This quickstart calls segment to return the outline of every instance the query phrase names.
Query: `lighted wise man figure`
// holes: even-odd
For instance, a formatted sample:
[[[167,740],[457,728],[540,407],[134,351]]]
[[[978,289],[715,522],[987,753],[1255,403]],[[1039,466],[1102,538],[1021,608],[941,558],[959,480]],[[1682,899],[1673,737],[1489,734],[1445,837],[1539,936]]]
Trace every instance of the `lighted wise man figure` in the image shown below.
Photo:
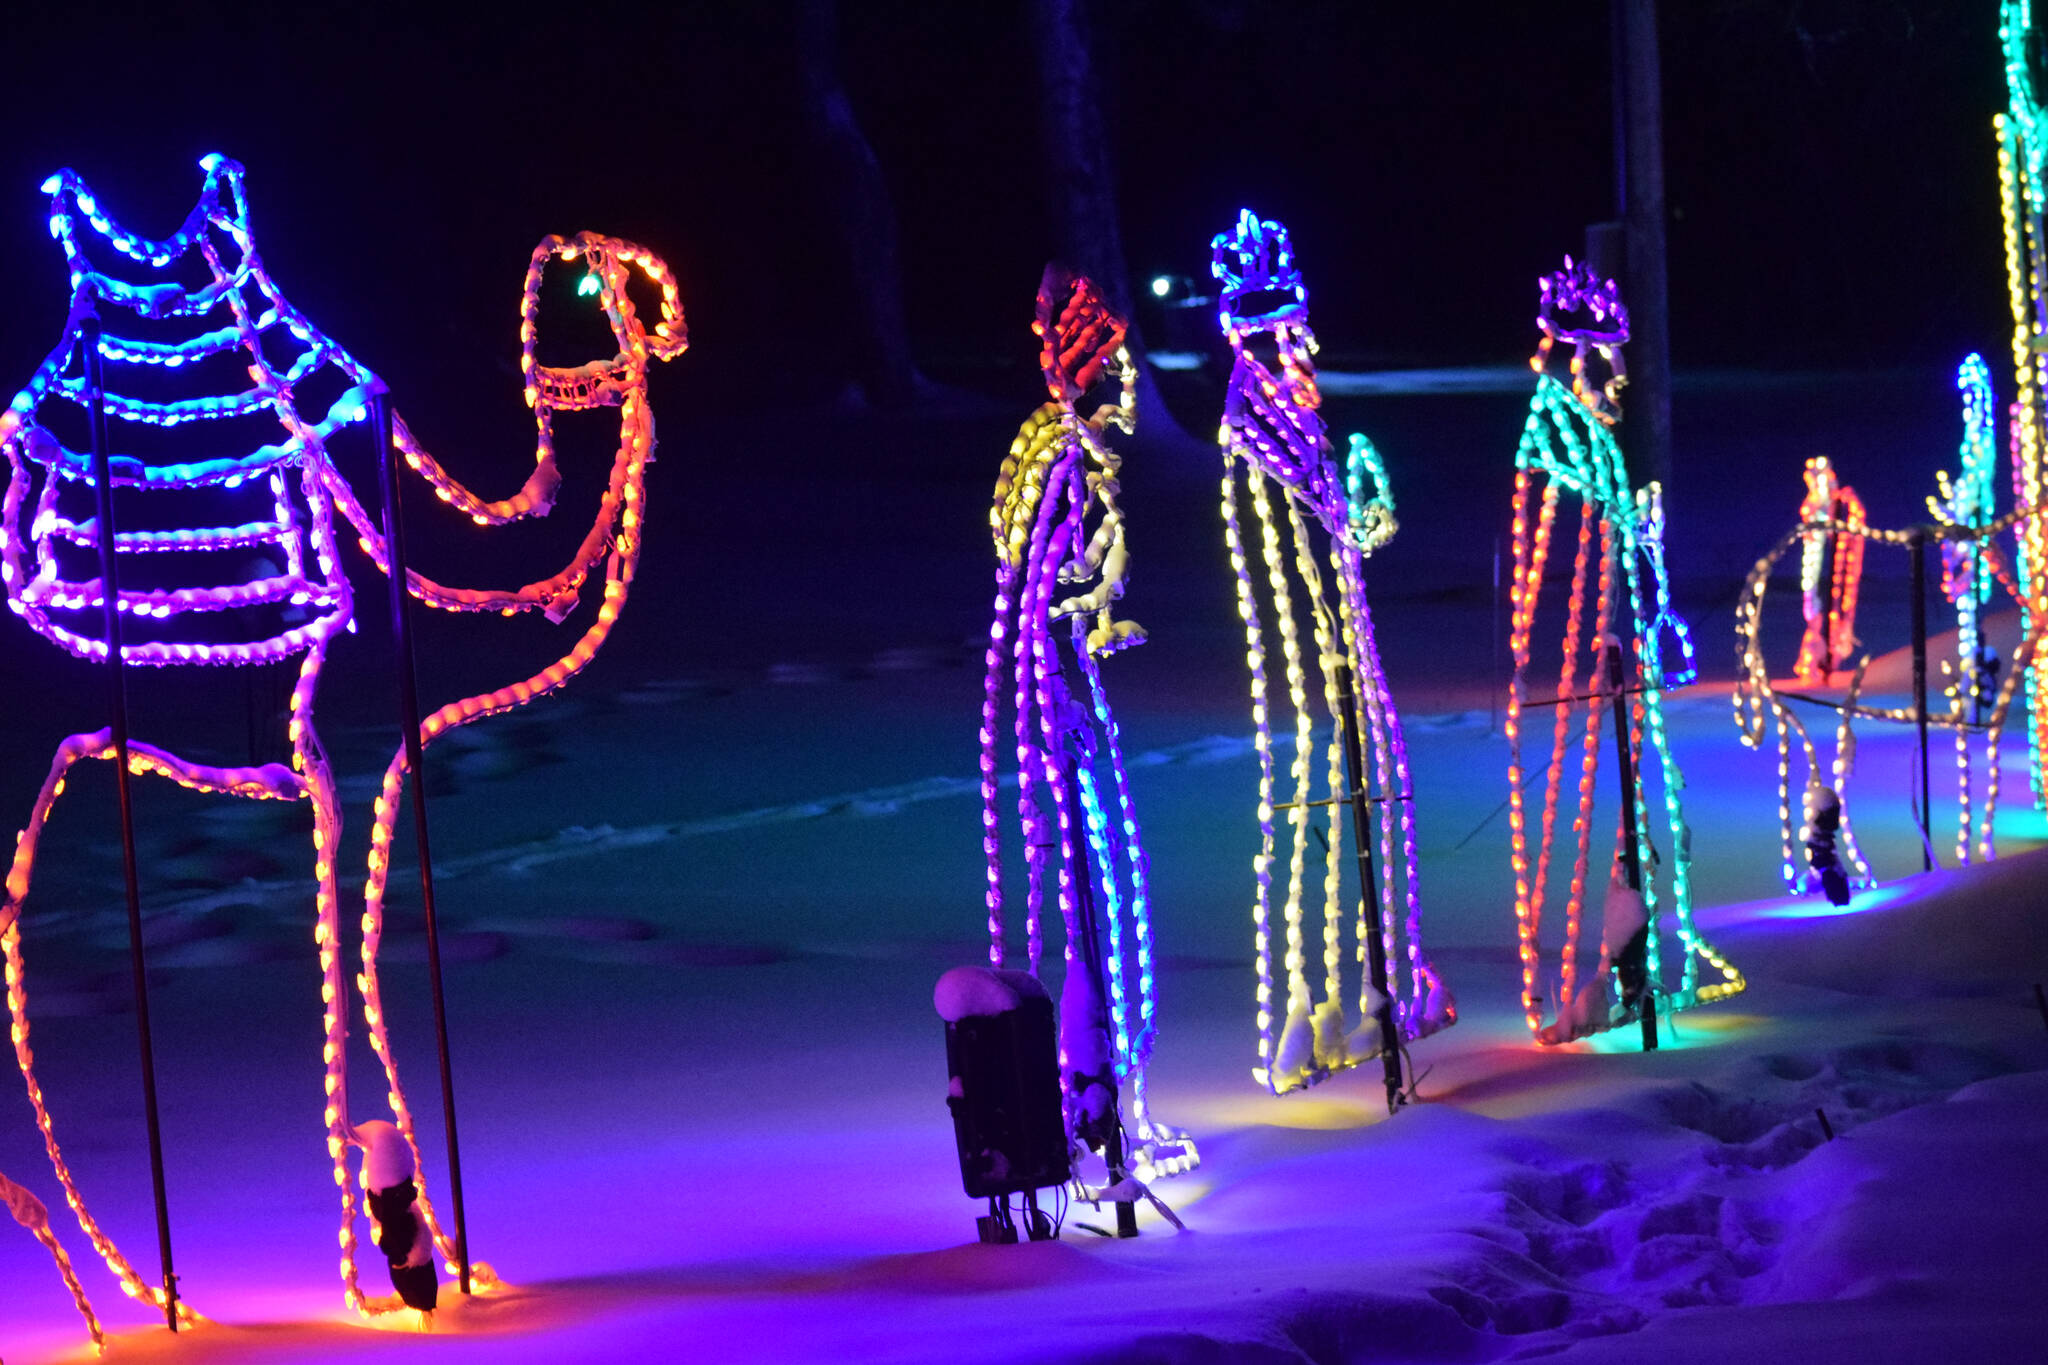
[[[90,506],[88,321],[109,314],[98,358],[115,369],[101,400],[111,431],[111,481],[124,503],[112,550],[121,568],[122,662],[149,668],[287,666],[296,670],[289,703],[288,762],[222,768],[140,740],[130,744],[130,769],[206,793],[309,803],[313,812],[314,934],[323,980],[326,1140],[342,1202],[341,1267],[347,1301],[366,1311],[356,1269],[356,1191],[346,1153],[360,1148],[379,1223],[418,1219],[418,1236],[379,1236],[407,1304],[432,1306],[431,1246],[453,1257],[418,1178],[418,1154],[377,987],[377,951],[402,755],[393,761],[375,810],[359,989],[395,1121],[351,1122],[346,1087],[347,1006],[336,859],[342,825],[334,778],[316,727],[315,700],[330,644],[354,625],[352,592],[338,549],[344,523],[372,564],[390,571],[383,534],[352,492],[330,449],[345,428],[363,427],[384,383],[296,309],[271,280],[254,245],[239,164],[212,154],[197,204],[172,236],[154,241],[119,226],[72,171],[50,177],[50,228],[66,254],[74,292],[63,339],[0,417],[8,480],[0,524],[0,565],[10,609],[40,636],[84,660],[105,660],[106,640],[93,628],[105,596],[92,564],[103,534]],[[537,674],[436,710],[422,722],[423,739],[552,691],[588,664],[619,614],[636,565],[653,424],[645,399],[648,362],[677,355],[686,344],[674,280],[656,256],[617,238],[546,238],[529,260],[522,306],[522,372],[538,430],[534,470],[514,497],[486,502],[445,471],[394,417],[396,446],[442,501],[487,527],[548,513],[559,485],[552,426],[559,411],[619,407],[619,448],[590,528],[562,569],[516,590],[452,588],[411,572],[406,587],[437,610],[568,617],[591,579],[603,582],[596,618],[567,653]],[[20,923],[41,838],[72,764],[115,756],[108,731],[65,738],[15,848],[0,912],[14,1050],[55,1172],[86,1236],[130,1295],[163,1308],[165,1291],[145,1283],[89,1212],[65,1162],[32,1063]],[[584,289],[608,320],[617,353],[577,367],[545,367],[535,359],[539,285],[553,260],[582,264]],[[651,330],[640,321],[626,287],[637,271],[659,295],[661,319]]]
[[[2048,110],[2043,107],[2039,69],[2041,37],[2033,16],[2034,0],[2000,0],[1999,31],[2008,95],[2007,111],[1996,118],[2004,258],[2012,327],[2010,350],[2016,383],[2009,413],[2009,443],[2015,506],[2026,508],[2048,507],[2048,300],[2042,285],[2048,278],[2048,233],[2043,227],[2048,211]],[[2048,518],[2029,516],[2015,525],[2016,575],[2021,591],[2022,634],[2031,635],[2048,623]],[[2029,727],[2030,781],[2036,808],[2048,808],[2048,651],[2036,651],[2024,666]]]
[[[1612,427],[1618,419],[1628,318],[1614,285],[1566,257],[1564,269],[1540,280],[1539,345],[1532,362],[1537,384],[1517,451],[1512,521],[1511,648],[1513,667],[1508,708],[1510,838],[1525,1020],[1539,1043],[1556,1044],[1638,1019],[1652,1008],[1679,1009],[1739,992],[1743,978],[1693,928],[1690,903],[1690,834],[1682,809],[1683,781],[1663,723],[1662,692],[1694,676],[1691,633],[1669,605],[1660,487],[1634,488]],[[1557,509],[1563,494],[1578,501],[1579,517],[1555,697],[1549,699],[1552,739],[1533,859],[1524,787],[1522,716],[1530,703],[1527,678]],[[1550,894],[1562,779],[1574,740],[1580,749],[1577,794],[1570,819],[1573,856],[1564,893],[1564,935],[1555,978],[1543,982],[1540,933]],[[1618,700],[1629,724],[1618,746],[1628,757],[1627,799],[1619,805],[1612,855],[1594,862],[1591,844],[1604,729]],[[1581,978],[1581,920],[1591,868],[1609,869],[1597,966]],[[1660,975],[1659,901],[1668,895],[1682,949],[1681,980],[1667,984]],[[1668,892],[1660,885],[1656,825],[1671,851]],[[1560,342],[1569,347],[1569,384],[1553,372]],[[1661,794],[1662,821],[1654,820],[1645,794],[1653,780]],[[1702,960],[1718,979],[1699,980]],[[1546,986],[1555,992],[1546,1024]]]
[[[998,768],[1005,704],[1009,707],[1026,869],[1025,930],[1027,968],[1036,976],[1044,951],[1044,901],[1050,887],[1065,936],[1060,1043],[1068,1131],[1078,1144],[1102,1151],[1114,1175],[1129,1171],[1142,1181],[1192,1168],[1198,1155],[1187,1134],[1155,1121],[1147,1096],[1147,1070],[1156,1037],[1155,967],[1146,860],[1119,739],[1099,670],[1100,657],[1144,642],[1137,623],[1115,618],[1113,604],[1123,595],[1127,558],[1117,476],[1122,460],[1106,442],[1109,430],[1132,431],[1135,419],[1135,368],[1123,346],[1127,323],[1108,308],[1091,280],[1048,265],[1036,300],[1041,366],[1051,397],[1026,420],[1002,465],[990,515],[998,566],[980,733],[980,764],[991,964],[1001,968],[1007,953]],[[1085,417],[1079,405],[1104,381],[1120,385],[1113,398]],[[1119,1084],[1129,1081],[1129,1130],[1119,1111]]]
[[[1385,1060],[1390,1104],[1400,1088],[1398,1048],[1455,1022],[1455,1002],[1422,946],[1419,866],[1411,775],[1403,730],[1389,691],[1365,594],[1363,558],[1393,534],[1394,519],[1377,453],[1364,437],[1354,437],[1345,475],[1337,470],[1320,414],[1305,289],[1286,228],[1245,210],[1233,229],[1212,241],[1212,270],[1221,285],[1220,320],[1234,358],[1221,430],[1223,515],[1247,647],[1259,775],[1254,908],[1258,982],[1259,1080],[1275,1093],[1307,1086],[1379,1055]],[[1268,625],[1279,638],[1292,743],[1287,802],[1279,804],[1268,671]],[[1276,814],[1282,810],[1290,838],[1277,932],[1284,935],[1283,998],[1277,999],[1274,967]],[[1260,528],[1263,601],[1240,518],[1240,482],[1247,492]],[[1306,902],[1320,900],[1323,971],[1311,979],[1304,925]],[[1351,825],[1360,881],[1347,896],[1343,884],[1346,821]],[[1311,831],[1324,847],[1319,897],[1307,885]],[[1363,805],[1377,806],[1378,856],[1375,868]],[[1314,649],[1304,649],[1299,616],[1305,607]],[[1347,936],[1358,981],[1347,988]]]
[[[1855,619],[1865,545],[1862,535],[1811,530],[1802,535],[1801,583],[1804,629],[1794,677],[1806,684],[1824,683],[1830,674],[1847,665],[1856,648]],[[1816,455],[1805,462],[1806,493],[1799,510],[1800,523],[1838,522],[1850,527],[1868,526],[1864,505],[1854,489],[1841,482],[1828,457]]]

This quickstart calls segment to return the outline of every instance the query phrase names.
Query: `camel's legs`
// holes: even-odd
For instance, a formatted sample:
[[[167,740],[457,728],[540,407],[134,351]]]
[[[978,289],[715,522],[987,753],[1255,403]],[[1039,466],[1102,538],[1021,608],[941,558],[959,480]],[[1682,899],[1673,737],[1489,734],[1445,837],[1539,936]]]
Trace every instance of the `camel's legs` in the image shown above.
[[[18,837],[0,908],[0,954],[4,954],[7,997],[14,1051],[49,1159],[80,1228],[120,1283],[125,1293],[162,1309],[165,1291],[144,1281],[88,1211],[62,1154],[39,1082],[34,1075],[19,917],[30,890],[35,857],[48,816],[65,787],[69,768],[80,759],[113,759],[114,753],[110,731],[69,736],[59,746],[26,826]],[[295,799],[306,793],[298,777],[279,767],[224,769],[190,763],[155,747],[139,743],[131,746],[130,766],[132,773],[164,775],[192,789],[258,798]],[[195,1322],[201,1319],[181,1297],[177,1309],[181,1322]]]

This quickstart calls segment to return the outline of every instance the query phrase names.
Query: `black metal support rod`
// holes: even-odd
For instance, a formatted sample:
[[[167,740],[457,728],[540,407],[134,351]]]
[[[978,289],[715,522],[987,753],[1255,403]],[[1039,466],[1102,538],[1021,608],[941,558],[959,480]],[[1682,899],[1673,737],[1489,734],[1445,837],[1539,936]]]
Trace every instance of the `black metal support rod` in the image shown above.
[[[1630,889],[1640,891],[1644,880],[1638,844],[1638,828],[1636,820],[1637,777],[1631,741],[1628,707],[1622,686],[1624,677],[1621,648],[1618,642],[1610,641],[1606,647],[1605,667],[1608,684],[1613,691],[1612,707],[1615,730],[1621,803],[1621,853],[1625,877]],[[1642,1002],[1642,1044],[1645,1051],[1658,1049],[1655,1003],[1655,982],[1645,984]],[[1656,933],[1655,923],[1648,925],[1649,933]]]
[[[1927,630],[1925,556],[1926,527],[1914,528],[1910,542],[1910,572],[1913,580],[1911,597],[1912,661],[1915,718],[1919,761],[1919,821],[1923,844],[1923,871],[1932,871],[1934,867],[1931,842],[1929,764],[1927,668]]]
[[[171,1240],[143,944],[129,764],[129,739],[115,538],[116,532],[105,410],[101,323],[97,316],[87,316],[82,327],[87,401],[109,689],[110,730],[114,747],[125,891],[144,1103],[167,1325],[172,1332],[178,1331],[177,1292]]]
[[[419,711],[410,626],[408,579],[399,488],[392,452],[390,413],[384,392],[378,391],[369,400],[370,427],[377,446],[379,474],[384,502],[384,527],[403,742],[409,770],[442,1098],[460,1289],[465,1296],[471,1292],[471,1274],[438,929],[434,896]]]
[[[1403,1085],[1399,1051],[1400,1039],[1394,1018],[1393,997],[1380,919],[1377,878],[1371,852],[1371,831],[1368,816],[1363,755],[1356,722],[1359,708],[1356,698],[1353,673],[1346,659],[1336,662],[1336,685],[1342,714],[1334,718],[1343,736],[1353,831],[1363,902],[1368,911],[1370,927],[1365,935],[1369,978],[1383,1000],[1378,1014],[1385,1089],[1390,1114],[1398,1108]]]
[[[1078,946],[1084,967],[1091,975],[1097,999],[1107,1007],[1108,984],[1090,864],[1081,827],[1085,817],[1076,765],[1081,761],[1075,755],[1062,753],[1057,760],[1069,815],[1068,826],[1061,851],[1073,894],[1080,939]],[[1112,1097],[1112,1119],[1104,1139],[1104,1157],[1110,1184],[1119,1183],[1129,1172],[1120,1115],[1120,1101]],[[1138,1236],[1134,1201],[1116,1200],[1115,1209],[1117,1238],[1133,1238]],[[1113,1067],[1108,1081],[1115,1090]],[[1107,1032],[1108,1020],[1101,1021]]]

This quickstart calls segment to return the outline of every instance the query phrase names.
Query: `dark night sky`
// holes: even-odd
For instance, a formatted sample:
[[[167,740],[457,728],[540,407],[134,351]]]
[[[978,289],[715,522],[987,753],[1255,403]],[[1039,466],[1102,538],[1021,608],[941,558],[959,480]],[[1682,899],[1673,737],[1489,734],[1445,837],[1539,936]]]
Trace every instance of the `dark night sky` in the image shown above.
[[[539,234],[593,227],[646,241],[680,270],[696,345],[689,383],[739,399],[832,392],[840,281],[826,241],[835,212],[804,172],[794,120],[795,68],[783,4],[584,9],[260,6],[52,4],[7,22],[8,79],[0,85],[0,240],[16,270],[14,305],[0,331],[0,370],[22,379],[56,335],[62,283],[34,187],[54,167],[73,164],[137,228],[166,231],[191,203],[201,153],[219,148],[247,163],[258,237],[277,276],[301,306],[370,363],[413,380],[499,386],[513,359],[517,272]],[[1100,51],[1132,270],[1204,273],[1207,240],[1244,203],[1290,222],[1308,275],[1320,334],[1340,363],[1447,364],[1512,361],[1529,343],[1535,278],[1611,210],[1606,6],[1134,0],[1100,9]],[[1674,347],[1679,365],[1756,363],[1788,367],[1950,364],[1968,348],[2002,351],[2005,328],[1990,117],[2003,103],[1992,0],[1666,0],[1664,30]],[[932,369],[1015,355],[1046,242],[1026,5],[846,2],[842,38],[845,78],[896,200],[914,339]]]

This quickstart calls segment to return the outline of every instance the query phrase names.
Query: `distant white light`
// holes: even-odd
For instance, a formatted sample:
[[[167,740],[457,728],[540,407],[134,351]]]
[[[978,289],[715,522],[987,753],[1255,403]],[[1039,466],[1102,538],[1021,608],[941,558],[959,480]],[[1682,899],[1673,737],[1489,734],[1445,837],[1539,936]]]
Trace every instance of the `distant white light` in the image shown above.
[[[1172,289],[1172,281],[1170,277],[1164,276],[1157,276],[1151,282],[1151,289],[1155,297],[1164,298],[1168,296]]]

